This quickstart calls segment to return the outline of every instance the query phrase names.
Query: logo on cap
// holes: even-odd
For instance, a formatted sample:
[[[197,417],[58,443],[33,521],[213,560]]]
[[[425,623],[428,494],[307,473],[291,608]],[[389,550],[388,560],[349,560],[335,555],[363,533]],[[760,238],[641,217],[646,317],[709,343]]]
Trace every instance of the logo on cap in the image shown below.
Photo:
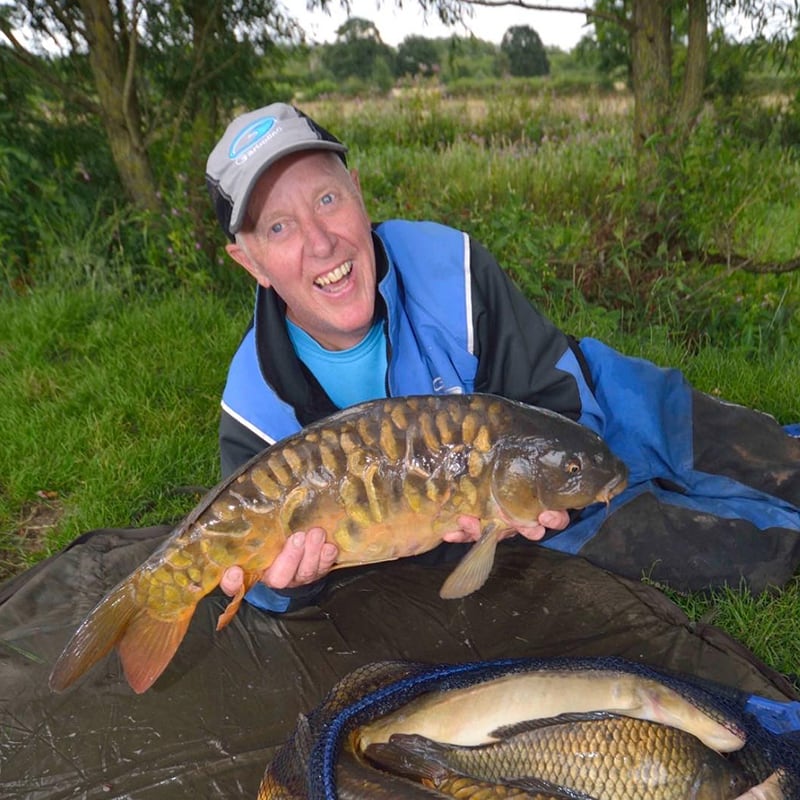
[[[260,118],[249,125],[237,135],[231,144],[229,151],[229,159],[236,160],[246,151],[251,148],[267,135],[274,125],[276,121],[275,117],[270,117]]]

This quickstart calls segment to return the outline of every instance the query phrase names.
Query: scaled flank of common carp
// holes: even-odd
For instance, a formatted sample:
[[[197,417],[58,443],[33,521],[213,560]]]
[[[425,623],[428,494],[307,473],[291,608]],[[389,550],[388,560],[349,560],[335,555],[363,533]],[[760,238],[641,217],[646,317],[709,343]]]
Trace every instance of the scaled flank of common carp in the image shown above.
[[[116,645],[128,683],[137,692],[145,692],[165,669],[183,638],[199,600],[218,586],[225,569],[238,564],[244,571],[245,583],[217,622],[220,629],[236,614],[245,593],[271,564],[292,532],[320,525],[340,550],[335,568],[380,562],[423,553],[438,545],[444,532],[456,530],[459,514],[479,517],[484,533],[450,575],[440,591],[442,598],[460,598],[478,589],[489,575],[499,535],[521,526],[534,526],[542,510],[579,509],[596,502],[608,502],[626,486],[627,468],[592,431],[556,413],[489,395],[417,396],[370,401],[336,413],[271,446],[210,492],[151,557],[106,595],[82,623],[55,664],[49,682],[54,691],[64,690]]]
[[[629,717],[594,712],[532,721],[497,732],[498,740],[490,744],[471,746],[444,744],[416,734],[393,734],[388,743],[371,744],[364,753],[368,758],[388,770],[413,776],[415,763],[423,778],[432,773],[439,782],[461,775],[492,783],[510,783],[517,788],[581,793],[596,800],[734,800],[749,787],[744,774],[724,757],[704,745],[695,737],[670,726]]]

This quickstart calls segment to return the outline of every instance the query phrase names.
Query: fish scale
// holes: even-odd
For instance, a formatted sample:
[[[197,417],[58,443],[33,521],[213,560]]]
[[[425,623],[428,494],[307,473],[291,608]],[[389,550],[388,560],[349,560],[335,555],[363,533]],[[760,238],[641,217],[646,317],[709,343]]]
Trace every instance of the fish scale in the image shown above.
[[[483,533],[478,545],[470,550],[441,588],[442,598],[460,598],[478,589],[488,576],[498,539],[515,528],[536,526],[541,511],[580,508],[594,502],[607,502],[625,487],[628,471],[595,433],[557,413],[491,395],[426,395],[370,401],[334,414],[267,448],[212,490],[147,561],[103,598],[78,629],[54,667],[50,683],[54,690],[63,690],[116,644],[129,683],[137,691],[145,691],[167,666],[184,635],[198,602],[218,585],[227,567],[240,566],[245,574],[244,585],[217,622],[220,629],[234,617],[244,594],[273,562],[293,532],[320,526],[339,550],[334,569],[415,555],[436,548],[445,532],[459,529],[459,515],[478,517]]]

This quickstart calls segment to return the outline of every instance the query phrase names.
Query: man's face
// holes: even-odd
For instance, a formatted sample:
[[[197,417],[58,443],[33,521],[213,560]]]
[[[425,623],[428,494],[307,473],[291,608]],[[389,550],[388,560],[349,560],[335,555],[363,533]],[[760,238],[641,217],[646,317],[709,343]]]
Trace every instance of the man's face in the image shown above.
[[[287,305],[287,316],[328,350],[346,349],[359,343],[370,329],[374,315],[376,270],[370,223],[363,201],[356,173],[349,173],[337,155],[323,151],[305,151],[285,157],[270,167],[260,179],[249,200],[247,230],[238,233],[236,243],[228,245],[228,253],[250,272],[263,287],[272,287]]]

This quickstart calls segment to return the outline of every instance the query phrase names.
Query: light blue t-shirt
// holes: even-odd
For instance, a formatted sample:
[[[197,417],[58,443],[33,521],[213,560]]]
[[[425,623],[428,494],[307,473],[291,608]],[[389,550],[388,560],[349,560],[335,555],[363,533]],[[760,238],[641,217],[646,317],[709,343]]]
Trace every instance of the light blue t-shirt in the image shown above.
[[[350,349],[335,351],[325,349],[305,331],[287,319],[287,325],[289,337],[299,357],[308,367],[336,406],[343,408],[368,400],[386,397],[387,345],[381,320],[376,322],[361,342]]]

